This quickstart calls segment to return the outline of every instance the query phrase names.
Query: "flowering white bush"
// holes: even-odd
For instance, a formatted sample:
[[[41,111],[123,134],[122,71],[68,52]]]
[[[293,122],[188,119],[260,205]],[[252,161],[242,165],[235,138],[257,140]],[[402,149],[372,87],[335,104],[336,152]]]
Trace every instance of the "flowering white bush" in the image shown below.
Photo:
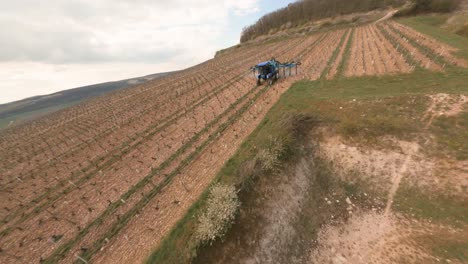
[[[207,202],[207,206],[206,210],[199,218],[196,234],[198,241],[203,242],[213,242],[217,237],[222,237],[235,219],[235,215],[240,204],[238,200],[237,193],[234,186],[230,186],[217,184],[211,188]]]

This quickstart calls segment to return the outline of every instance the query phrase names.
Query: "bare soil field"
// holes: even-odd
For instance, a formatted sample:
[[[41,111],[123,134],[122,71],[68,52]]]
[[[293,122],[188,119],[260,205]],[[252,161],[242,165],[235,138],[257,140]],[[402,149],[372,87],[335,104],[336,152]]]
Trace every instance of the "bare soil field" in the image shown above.
[[[211,182],[219,170],[292,83],[301,79],[312,79],[407,73],[419,67],[441,72],[446,65],[467,66],[466,61],[456,58],[452,53],[454,49],[398,23],[391,21],[358,27],[283,39],[261,44],[244,45],[191,68],[130,88],[108,94],[29,122],[0,131],[0,242],[0,263],[67,263],[89,261],[100,263],[119,263],[142,262],[160,242]],[[281,80],[271,86],[256,86],[249,67],[272,57],[284,61],[302,61],[297,74]]]

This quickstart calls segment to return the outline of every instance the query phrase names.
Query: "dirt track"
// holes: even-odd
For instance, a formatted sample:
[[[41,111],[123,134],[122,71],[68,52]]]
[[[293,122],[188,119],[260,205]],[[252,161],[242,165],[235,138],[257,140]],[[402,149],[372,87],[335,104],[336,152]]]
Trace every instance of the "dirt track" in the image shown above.
[[[424,55],[413,43],[399,37],[413,38],[451,64],[460,65],[464,63],[451,55],[452,48],[437,49],[438,42],[421,34],[412,34],[412,30],[393,22],[288,39],[257,46],[244,46],[201,64],[177,73],[127,89],[109,94],[22,125],[0,131],[0,174],[0,220],[0,263],[9,263],[46,261],[69,263],[82,258],[102,263],[141,262],[169,231],[208,185],[224,163],[257,125],[270,108],[294,81],[304,78],[315,80],[321,77],[378,75],[410,72],[415,67],[411,63],[434,70],[444,70],[429,54]],[[273,56],[282,61],[297,59],[302,62],[298,75],[281,80],[272,87],[257,87],[248,67]],[[345,49],[350,40],[350,51]]]

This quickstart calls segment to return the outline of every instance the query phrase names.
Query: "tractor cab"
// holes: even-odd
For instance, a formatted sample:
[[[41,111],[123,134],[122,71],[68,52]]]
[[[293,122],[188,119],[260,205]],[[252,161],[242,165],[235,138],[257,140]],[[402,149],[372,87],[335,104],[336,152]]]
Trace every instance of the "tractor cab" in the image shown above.
[[[257,77],[257,84],[260,85],[262,79],[263,80],[271,80],[270,83],[271,83],[278,78],[278,73],[279,71],[277,62],[273,60],[269,61],[267,61],[257,64],[254,68],[258,73],[256,77]]]
[[[267,79],[263,77],[265,77],[269,74],[273,72],[270,63],[266,62],[265,62],[258,65],[257,64],[259,72],[259,77],[262,77],[263,79]]]

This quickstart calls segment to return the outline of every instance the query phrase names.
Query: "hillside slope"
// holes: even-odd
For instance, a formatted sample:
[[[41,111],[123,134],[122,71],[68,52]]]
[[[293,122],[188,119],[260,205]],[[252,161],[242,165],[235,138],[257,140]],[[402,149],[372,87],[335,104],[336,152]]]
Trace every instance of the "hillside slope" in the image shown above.
[[[13,102],[0,105],[0,129],[8,126],[15,125],[20,122],[26,121],[45,114],[62,109],[81,102],[87,99],[124,88],[169,74],[170,73],[160,73],[141,77],[124,80],[104,83],[86,86],[62,91],[47,95],[37,96]]]
[[[78,263],[82,262],[105,263],[132,263],[145,261],[155,247],[159,249],[150,260],[159,263],[182,263],[191,260],[202,245],[192,239],[199,208],[203,209],[205,192],[215,179],[224,179],[217,173],[225,166],[237,166],[236,151],[250,146],[244,158],[253,159],[258,151],[256,143],[243,143],[259,125],[266,127],[268,135],[274,137],[275,130],[268,126],[271,116],[263,119],[284,93],[291,98],[282,104],[288,108],[327,112],[330,124],[340,122],[340,111],[350,113],[341,129],[352,136],[369,130],[379,142],[378,136],[405,134],[404,126],[412,122],[398,121],[399,112],[389,114],[390,124],[367,111],[369,105],[386,106],[388,100],[405,110],[419,105],[399,105],[398,95],[416,93],[404,85],[405,78],[428,75],[439,77],[437,84],[426,82],[419,92],[442,93],[444,76],[453,82],[447,92],[466,94],[467,59],[456,56],[457,49],[394,20],[385,22],[285,38],[242,46],[223,53],[209,61],[185,70],[106,95],[26,123],[0,131],[1,204],[0,209],[0,263]],[[256,86],[249,66],[273,57],[281,61],[302,61],[298,74],[280,80],[272,86]],[[239,188],[249,185],[243,181],[249,177],[238,167],[230,167],[226,182]],[[447,144],[458,150],[463,133],[456,130]],[[357,105],[357,109],[347,108],[356,94],[363,98],[377,100]],[[446,122],[455,122],[462,132],[466,122],[462,120],[441,120],[440,129],[444,129]],[[352,137],[343,148],[353,154],[357,147]],[[417,150],[401,145],[402,152],[411,158],[417,154]],[[394,90],[380,89],[379,82],[394,83]],[[360,123],[351,122],[364,114],[373,117]],[[321,104],[313,101],[330,98],[339,100]],[[439,116],[430,114],[431,124],[437,124]],[[466,232],[465,219],[457,219],[462,222],[462,232]],[[384,113],[385,108],[375,108],[375,113]],[[287,91],[293,83],[300,80],[294,89]],[[250,220],[248,211],[244,210],[244,217]],[[455,212],[465,212],[457,206]],[[275,260],[268,253],[266,259]],[[461,99],[449,97],[459,103]],[[226,247],[232,250],[232,243]]]
[[[297,82],[282,96],[216,177],[216,184],[236,186],[241,206],[232,227],[224,236],[208,243],[199,241],[197,234],[200,229],[202,216],[208,212],[210,201],[203,195],[149,259],[149,263],[302,263],[465,263],[468,259],[466,234],[468,230],[468,208],[466,163],[468,146],[465,139],[467,135],[468,75],[465,55],[468,40],[422,21],[431,21],[424,17],[412,17],[390,22],[359,27],[344,35],[321,78]],[[411,25],[447,42],[440,42],[429,35],[424,35],[404,25]],[[403,69],[401,73],[385,74],[393,67]],[[400,55],[387,55],[392,46],[399,51]],[[444,52],[449,48],[458,54],[461,59]],[[276,164],[275,170],[265,169],[265,164]],[[411,67],[403,68],[399,58]],[[450,48],[447,43],[460,48]]]

